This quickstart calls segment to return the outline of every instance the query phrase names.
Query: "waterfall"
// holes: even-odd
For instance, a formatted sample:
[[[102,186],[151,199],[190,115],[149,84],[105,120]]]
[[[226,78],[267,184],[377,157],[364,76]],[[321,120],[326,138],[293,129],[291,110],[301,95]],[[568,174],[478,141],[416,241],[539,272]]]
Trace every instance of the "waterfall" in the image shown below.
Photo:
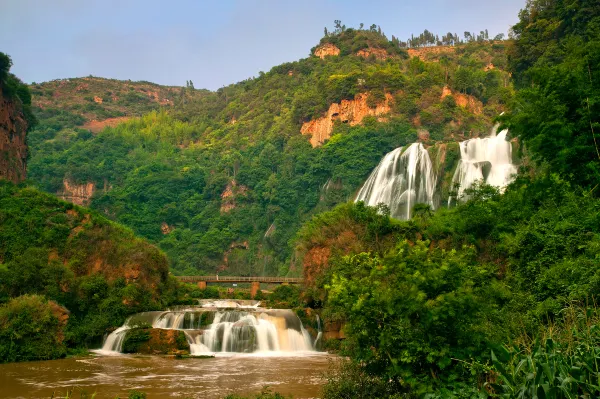
[[[100,351],[99,352],[108,354],[111,353],[121,353],[123,343],[127,330],[131,328],[129,327],[127,320],[124,325],[118,328],[110,334],[107,337]]]
[[[464,141],[460,143],[460,152],[461,158],[453,177],[452,182],[452,186],[458,185],[457,199],[466,198],[465,191],[478,181],[482,181],[490,185],[496,186],[502,190],[513,180],[513,176],[517,171],[516,166],[512,164],[512,148],[511,143],[506,140],[508,130],[503,130],[497,134],[498,124],[493,129],[490,136],[485,138],[476,138]],[[449,206],[453,198],[451,197],[448,201]]]
[[[385,155],[379,164],[373,171],[358,193],[356,201],[364,201],[366,205],[373,206],[383,203],[389,207],[391,216],[398,219],[410,219],[413,206],[417,203],[429,204],[432,208],[436,209],[436,181],[431,160],[427,151],[421,143],[413,143],[405,151],[400,147]]]
[[[107,337],[99,353],[120,353],[127,330],[139,325],[151,326],[154,328],[183,330],[189,342],[191,355],[219,352],[258,353],[295,352],[314,351],[314,344],[311,337],[296,314],[290,309],[266,309],[258,307],[259,302],[243,303],[239,301],[203,301],[200,306],[164,311],[143,312],[130,317],[126,322]]]

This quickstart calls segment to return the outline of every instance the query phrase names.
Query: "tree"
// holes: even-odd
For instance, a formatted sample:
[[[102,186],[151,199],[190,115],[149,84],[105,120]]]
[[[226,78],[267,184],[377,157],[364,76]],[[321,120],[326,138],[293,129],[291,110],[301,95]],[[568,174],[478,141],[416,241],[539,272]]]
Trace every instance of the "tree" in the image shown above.
[[[515,85],[518,90],[515,104],[506,119],[512,133],[518,136],[528,147],[535,159],[549,164],[552,171],[557,172],[590,189],[594,189],[600,180],[600,68],[600,37],[597,32],[600,21],[600,8],[595,0],[537,0],[529,2],[520,15],[520,20],[512,29],[515,39],[514,45],[510,47],[508,55],[509,68],[513,74]],[[600,195],[600,190],[594,190],[595,195]]]
[[[9,71],[12,65],[12,61],[10,57],[7,54],[0,52],[0,83],[4,83],[6,80],[8,76]]]
[[[490,273],[485,267],[475,262],[473,249],[466,248],[461,251],[445,251],[429,247],[429,242],[418,241],[412,245],[405,240],[383,257],[365,253],[344,257],[335,267],[328,291],[330,304],[336,313],[346,320],[345,332],[347,336],[346,349],[352,359],[365,365],[367,372],[410,386],[416,390],[433,388],[419,385],[426,379],[425,385],[438,383],[462,373],[460,359],[487,357],[486,346],[493,338],[481,328],[494,316],[492,287],[485,280],[475,277]],[[436,379],[429,379],[432,374]]]

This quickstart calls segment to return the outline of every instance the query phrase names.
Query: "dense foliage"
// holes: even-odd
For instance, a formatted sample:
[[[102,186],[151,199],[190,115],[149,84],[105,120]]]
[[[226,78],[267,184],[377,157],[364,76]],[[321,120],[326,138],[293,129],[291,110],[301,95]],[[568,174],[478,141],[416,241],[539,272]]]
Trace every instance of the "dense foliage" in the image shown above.
[[[161,308],[174,299],[176,288],[168,277],[167,259],[158,249],[135,237],[132,232],[100,216],[30,188],[20,188],[10,183],[0,182],[0,305],[0,334],[8,334],[2,342],[8,352],[2,351],[1,361],[5,361],[55,357],[65,352],[65,348],[98,346],[106,330],[121,325],[127,315],[143,310]],[[56,317],[51,315],[52,306],[45,303],[51,299],[68,310],[68,324],[58,326]],[[19,352],[15,352],[11,342],[18,343]],[[55,345],[47,340],[59,340]]]
[[[600,294],[598,263],[600,259],[600,201],[555,176],[519,179],[502,195],[490,187],[479,187],[471,191],[469,201],[452,209],[418,214],[412,221],[402,222],[394,229],[387,228],[386,215],[381,215],[377,224],[361,204],[348,204],[317,217],[301,230],[299,248],[313,295],[325,290],[325,313],[331,319],[344,320],[347,339],[344,343],[344,351],[365,367],[363,371],[374,377],[394,380],[399,392],[408,390],[411,394],[448,390],[458,392],[494,379],[494,373],[482,365],[491,364],[490,352],[494,349],[497,357],[503,344],[523,342],[525,336],[538,336],[540,327],[549,320],[560,320],[564,309],[574,303],[583,304]],[[344,242],[336,239],[350,225],[354,231],[379,231],[380,247],[364,246],[365,235],[356,235]],[[349,224],[347,208],[354,208],[353,213],[364,217],[354,217]],[[330,254],[326,262],[314,253]],[[571,338],[558,337],[559,346]],[[574,358],[565,358],[566,362],[575,362]]]
[[[600,4],[594,0],[568,0],[564,1],[531,1],[520,15],[520,22],[513,27],[516,40],[508,52],[510,69],[513,73],[516,86],[520,89],[508,121],[511,131],[519,136],[530,149],[536,159],[546,162],[551,169],[590,189],[596,188],[600,177]]]

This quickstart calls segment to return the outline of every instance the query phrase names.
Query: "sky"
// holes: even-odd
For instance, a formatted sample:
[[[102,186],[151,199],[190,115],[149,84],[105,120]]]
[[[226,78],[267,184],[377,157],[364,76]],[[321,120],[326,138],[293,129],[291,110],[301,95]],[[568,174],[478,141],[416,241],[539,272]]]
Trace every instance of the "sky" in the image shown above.
[[[340,20],[348,27],[378,24],[389,39],[393,35],[403,40],[426,29],[441,36],[449,31],[462,35],[464,31],[477,32],[488,29],[490,36],[508,32],[510,26],[517,22],[519,10],[525,6],[525,0],[368,0],[167,0],[0,0],[0,51],[10,55],[13,61],[12,72],[27,83],[89,75],[126,80],[144,80],[166,85],[184,86],[191,79],[196,88],[215,89],[252,77],[277,65],[307,57],[323,35],[325,27],[333,31],[334,20]]]

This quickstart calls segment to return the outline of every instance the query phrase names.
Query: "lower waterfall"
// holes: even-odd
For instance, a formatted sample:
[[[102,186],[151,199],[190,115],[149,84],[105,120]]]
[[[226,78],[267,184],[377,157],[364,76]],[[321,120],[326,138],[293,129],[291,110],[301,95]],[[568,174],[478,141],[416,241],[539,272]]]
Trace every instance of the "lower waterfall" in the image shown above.
[[[356,201],[364,201],[366,205],[373,206],[383,203],[389,207],[391,216],[398,219],[410,219],[413,206],[417,203],[429,204],[434,210],[437,204],[435,198],[436,181],[431,160],[427,151],[421,143],[414,143],[404,150],[402,146],[385,155],[379,164],[371,174],[358,193]]]
[[[190,354],[196,355],[219,352],[246,353],[265,353],[314,351],[314,341],[296,314],[290,309],[266,309],[258,307],[258,303],[251,305],[241,305],[237,302],[215,300],[202,305],[175,310],[144,312],[129,317],[123,325],[107,336],[99,353],[110,354],[120,353],[127,330],[140,325],[149,325],[153,328],[183,330],[190,346]]]

